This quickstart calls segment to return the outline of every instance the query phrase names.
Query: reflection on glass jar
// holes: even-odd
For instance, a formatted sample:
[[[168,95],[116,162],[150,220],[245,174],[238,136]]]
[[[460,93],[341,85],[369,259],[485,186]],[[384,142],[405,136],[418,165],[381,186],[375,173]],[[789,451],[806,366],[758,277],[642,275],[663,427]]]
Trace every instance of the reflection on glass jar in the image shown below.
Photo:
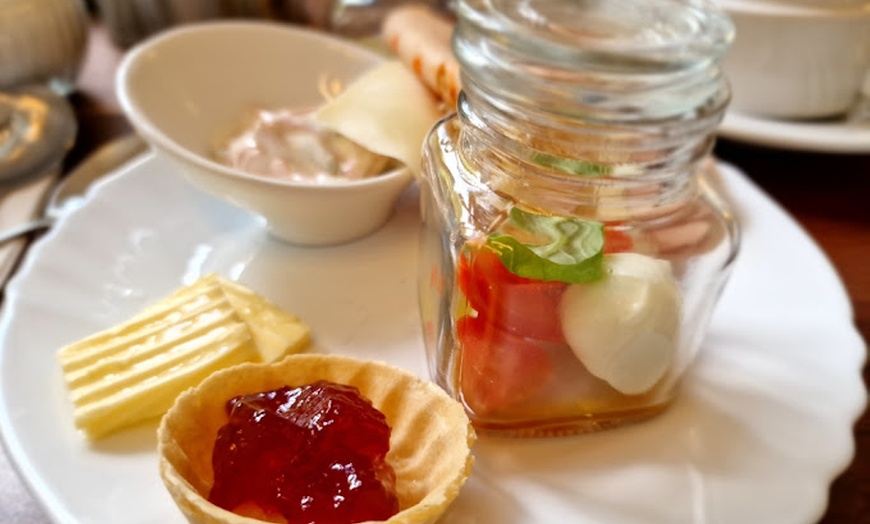
[[[56,92],[64,95],[74,90],[75,81],[81,67],[88,38],[88,20],[84,2],[80,0],[0,0],[0,88],[34,84],[48,85]]]
[[[477,429],[511,435],[545,435],[595,431],[650,417],[664,410],[676,398],[681,378],[699,349],[714,307],[738,249],[738,230],[734,218],[699,180],[730,94],[718,66],[734,35],[730,20],[718,9],[702,2],[635,0],[599,2],[466,0],[457,2],[458,23],[453,48],[461,65],[463,90],[456,114],[438,124],[430,134],[424,153],[420,304],[430,370],[437,382],[464,403]]]

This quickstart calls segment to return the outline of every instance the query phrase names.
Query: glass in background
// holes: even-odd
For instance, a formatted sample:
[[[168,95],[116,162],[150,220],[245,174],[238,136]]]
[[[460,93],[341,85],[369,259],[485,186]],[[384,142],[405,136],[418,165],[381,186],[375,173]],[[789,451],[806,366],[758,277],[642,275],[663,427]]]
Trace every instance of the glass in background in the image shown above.
[[[0,0],[0,179],[3,191],[7,191],[19,182],[58,173],[64,153],[72,146],[78,125],[66,96],[75,90],[77,78],[83,62],[88,41],[89,21],[86,6],[82,0]]]
[[[848,120],[853,121],[865,121],[870,122],[870,68],[865,73],[858,99],[854,106],[850,111],[848,115]]]
[[[65,95],[73,91],[76,79],[81,67],[88,38],[88,16],[86,7],[82,0],[0,0],[0,91],[30,84],[47,85],[58,94]]]

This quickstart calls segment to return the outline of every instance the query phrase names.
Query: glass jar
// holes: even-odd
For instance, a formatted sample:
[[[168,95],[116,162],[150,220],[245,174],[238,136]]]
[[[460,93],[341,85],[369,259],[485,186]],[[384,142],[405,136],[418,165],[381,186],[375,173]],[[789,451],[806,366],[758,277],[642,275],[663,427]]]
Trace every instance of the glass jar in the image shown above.
[[[429,367],[434,380],[464,404],[477,430],[517,436],[552,435],[600,430],[657,415],[675,399],[683,375],[694,359],[738,249],[739,237],[734,217],[703,181],[716,129],[730,98],[719,62],[734,36],[730,18],[711,4],[698,0],[459,0],[452,47],[461,67],[462,90],[456,113],[438,123],[424,145],[420,290],[420,305]]]

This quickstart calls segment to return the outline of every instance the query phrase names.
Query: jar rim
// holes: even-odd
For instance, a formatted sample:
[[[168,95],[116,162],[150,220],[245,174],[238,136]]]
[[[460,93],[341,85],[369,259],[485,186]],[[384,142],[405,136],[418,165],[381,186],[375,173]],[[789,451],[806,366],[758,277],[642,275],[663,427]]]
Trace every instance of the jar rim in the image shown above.
[[[735,36],[734,24],[721,7],[709,0],[583,0],[579,1],[549,0],[459,0],[456,8],[460,24],[471,24],[479,31],[493,37],[493,43],[520,57],[524,56],[556,66],[576,67],[578,58],[583,60],[598,57],[609,60],[649,61],[657,64],[683,64],[713,57],[717,59],[726,52]]]

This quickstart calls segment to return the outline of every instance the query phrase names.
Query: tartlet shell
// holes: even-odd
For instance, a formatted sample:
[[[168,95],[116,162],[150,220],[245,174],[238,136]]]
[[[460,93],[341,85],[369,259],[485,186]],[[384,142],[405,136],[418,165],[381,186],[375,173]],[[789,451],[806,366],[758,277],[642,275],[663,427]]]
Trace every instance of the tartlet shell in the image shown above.
[[[189,521],[196,524],[257,524],[263,521],[238,515],[208,502],[207,496],[213,483],[211,456],[218,429],[226,422],[225,402],[233,396],[279,388],[286,385],[297,386],[323,379],[357,387],[385,416],[392,429],[390,451],[387,458],[396,473],[400,511],[386,522],[392,524],[434,523],[454,499],[470,473],[473,462],[471,448],[476,436],[464,409],[436,385],[402,369],[387,364],[335,355],[293,355],[279,362],[268,364],[244,364],[217,372],[197,386],[181,394],[161,421],[158,431],[159,470],[163,481],[174,500]]]

